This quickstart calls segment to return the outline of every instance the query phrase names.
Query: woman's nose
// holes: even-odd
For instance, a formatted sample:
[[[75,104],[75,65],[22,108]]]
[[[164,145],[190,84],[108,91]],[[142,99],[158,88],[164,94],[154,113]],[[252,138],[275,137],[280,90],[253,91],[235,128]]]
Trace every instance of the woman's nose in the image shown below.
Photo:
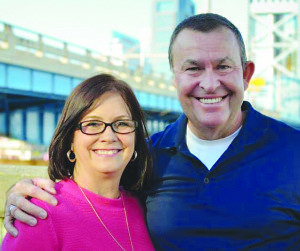
[[[99,139],[105,141],[115,141],[117,140],[117,136],[116,134],[113,130],[111,126],[107,126],[103,132],[99,134]]]

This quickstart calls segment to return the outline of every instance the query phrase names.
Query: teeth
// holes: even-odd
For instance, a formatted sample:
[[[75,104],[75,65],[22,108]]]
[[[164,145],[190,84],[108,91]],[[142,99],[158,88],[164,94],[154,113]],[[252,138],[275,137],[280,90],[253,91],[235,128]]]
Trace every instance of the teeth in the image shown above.
[[[96,150],[95,153],[102,155],[112,155],[118,152],[118,150]]]
[[[220,102],[222,100],[221,96],[220,98],[214,98],[210,99],[206,98],[201,98],[199,99],[201,103],[207,104],[211,104]]]

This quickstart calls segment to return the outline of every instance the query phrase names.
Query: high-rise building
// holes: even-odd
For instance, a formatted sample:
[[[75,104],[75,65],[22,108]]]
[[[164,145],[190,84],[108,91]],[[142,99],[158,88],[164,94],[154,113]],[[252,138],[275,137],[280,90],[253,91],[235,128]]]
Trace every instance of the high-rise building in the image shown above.
[[[112,34],[112,44],[115,44],[115,48],[118,54],[116,56],[127,60],[128,66],[130,70],[134,71],[141,67],[143,68],[143,72],[148,74],[151,70],[149,62],[149,59],[147,59],[141,58],[142,54],[140,41],[135,38],[129,36],[124,34],[117,31],[113,31]],[[140,61],[143,60],[143,62]]]
[[[152,13],[152,28],[151,55],[150,60],[152,68],[155,73],[162,73],[167,77],[171,75],[170,72],[167,53],[171,35],[173,31],[177,24],[186,18],[190,16],[195,14],[195,3],[191,0],[153,0]]]

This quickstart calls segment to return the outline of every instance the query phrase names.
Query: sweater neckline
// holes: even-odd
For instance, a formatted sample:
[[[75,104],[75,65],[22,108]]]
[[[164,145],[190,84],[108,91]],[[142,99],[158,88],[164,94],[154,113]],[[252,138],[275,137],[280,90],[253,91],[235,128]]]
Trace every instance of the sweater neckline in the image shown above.
[[[90,191],[90,190],[83,188],[84,192],[91,202],[96,206],[100,206],[104,208],[108,207],[111,211],[111,209],[119,210],[123,210],[123,206],[121,196],[120,197],[115,199],[107,198]],[[86,199],[83,196],[78,186],[74,181],[70,179],[66,179],[57,183],[58,186],[61,185],[67,193],[72,194],[73,196],[86,203]],[[120,187],[120,190],[123,196],[123,199],[127,200],[126,199],[127,196],[122,187]]]

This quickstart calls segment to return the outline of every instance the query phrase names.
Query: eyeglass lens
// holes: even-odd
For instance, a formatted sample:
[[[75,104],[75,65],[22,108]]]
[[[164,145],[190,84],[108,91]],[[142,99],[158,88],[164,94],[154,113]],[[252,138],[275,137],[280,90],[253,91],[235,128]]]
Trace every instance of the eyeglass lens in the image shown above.
[[[88,134],[96,134],[104,132],[107,126],[111,126],[114,132],[121,133],[128,133],[132,132],[136,129],[137,125],[137,121],[127,120],[121,120],[119,121],[115,121],[111,123],[107,123],[100,121],[85,121],[80,123],[80,128],[83,133]]]

